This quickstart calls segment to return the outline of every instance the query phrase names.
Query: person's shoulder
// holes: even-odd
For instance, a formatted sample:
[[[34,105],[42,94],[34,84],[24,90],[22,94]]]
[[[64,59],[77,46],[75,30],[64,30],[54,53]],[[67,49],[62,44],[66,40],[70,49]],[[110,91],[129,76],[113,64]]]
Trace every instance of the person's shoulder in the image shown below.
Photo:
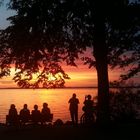
[[[85,100],[84,103],[87,103],[87,100]]]
[[[27,112],[30,112],[29,108],[28,110],[27,108]]]
[[[76,99],[79,103],[79,99],[77,98]]]
[[[72,100],[72,98],[70,98],[69,101],[70,103]]]
[[[23,112],[23,108],[22,110],[21,108],[20,113]]]

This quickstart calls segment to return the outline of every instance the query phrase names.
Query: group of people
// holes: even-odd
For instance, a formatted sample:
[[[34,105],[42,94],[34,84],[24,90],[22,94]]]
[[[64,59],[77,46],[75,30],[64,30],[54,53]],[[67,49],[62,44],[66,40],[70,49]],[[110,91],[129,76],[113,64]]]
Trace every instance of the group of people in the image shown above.
[[[38,105],[36,105],[35,103],[34,108],[30,113],[30,109],[29,111],[27,104],[25,104],[23,105],[23,109],[20,110],[19,115],[16,108],[14,104],[11,104],[9,111],[9,113],[6,117],[6,122],[12,125],[17,124],[25,124],[29,122],[30,121],[35,124],[41,123],[42,124],[43,124],[47,122],[52,122],[53,116],[53,115],[50,110],[47,103],[43,103],[42,111],[38,110]],[[85,121],[88,122],[90,122],[92,120],[93,116],[93,112],[95,111],[94,102],[91,98],[91,95],[87,95],[86,97],[85,95],[85,101],[83,103],[84,105],[82,109],[84,112]],[[68,103],[70,104],[69,107],[71,119],[73,124],[78,124],[78,109],[79,99],[77,98],[75,93],[74,92],[72,96],[69,100]]]
[[[16,125],[20,123],[21,124],[25,124],[29,122],[30,121],[35,124],[42,123],[42,124],[47,122],[51,122],[53,117],[53,114],[51,114],[50,108],[49,108],[47,103],[43,103],[43,106],[41,111],[39,110],[38,109],[38,105],[36,105],[35,103],[34,108],[30,113],[30,109],[29,111],[27,104],[25,104],[23,105],[23,109],[20,110],[19,115],[18,113],[15,105],[13,104],[11,104],[8,115],[6,117],[6,123],[10,124],[11,125]]]
[[[93,113],[95,112],[95,108],[94,101],[92,99],[91,95],[86,95],[85,97],[85,101],[83,103],[84,105],[82,109],[84,112],[84,117],[85,123],[91,123],[92,120],[93,122],[93,116],[94,118]],[[69,108],[72,122],[73,124],[77,124],[78,122],[78,109],[79,99],[77,98],[75,93],[73,93],[73,94],[69,101],[67,102],[70,104]]]

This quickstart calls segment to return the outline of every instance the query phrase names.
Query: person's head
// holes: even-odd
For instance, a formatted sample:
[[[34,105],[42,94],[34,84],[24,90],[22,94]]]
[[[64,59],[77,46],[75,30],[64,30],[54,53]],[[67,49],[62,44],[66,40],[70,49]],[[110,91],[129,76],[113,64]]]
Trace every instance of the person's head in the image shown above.
[[[43,103],[43,108],[49,107],[48,106],[48,104],[47,103]]]
[[[23,108],[24,106],[24,109],[27,109],[27,104],[24,104]]]
[[[87,95],[87,99],[90,100],[91,100],[91,95]]]
[[[11,104],[10,108],[13,109],[15,109],[15,105],[13,104]]]
[[[38,105],[34,105],[34,109],[37,110],[38,110]]]
[[[72,97],[75,98],[76,98],[76,94],[74,92]]]

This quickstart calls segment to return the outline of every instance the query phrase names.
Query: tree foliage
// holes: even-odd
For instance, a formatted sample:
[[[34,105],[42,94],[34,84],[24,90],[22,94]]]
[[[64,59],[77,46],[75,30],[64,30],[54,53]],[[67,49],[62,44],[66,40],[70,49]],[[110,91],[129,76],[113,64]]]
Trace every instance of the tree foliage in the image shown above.
[[[65,45],[63,41],[64,35],[62,35],[62,27],[63,21],[61,21],[62,18],[57,7],[59,3],[52,2],[46,1],[32,1],[28,0],[24,1],[13,1],[11,0],[9,4],[10,9],[16,10],[17,14],[9,18],[11,25],[5,30],[1,31],[0,38],[0,45],[1,43],[0,50],[1,54],[0,55],[1,61],[0,65],[1,69],[1,77],[5,76],[10,75],[10,68],[14,66],[16,70],[17,70],[13,79],[15,80],[20,87],[37,87],[42,86],[47,88],[54,87],[63,87],[65,82],[64,80],[69,78],[60,65],[60,63],[66,58],[68,63],[71,63],[68,58],[69,51],[61,47]],[[29,84],[33,77],[33,75],[37,75],[37,79],[33,84]],[[48,80],[51,74],[54,80]],[[55,12],[52,11],[56,8]]]
[[[53,1],[45,0],[40,1],[38,0],[29,1],[31,0],[20,1],[18,0],[11,0],[9,4],[9,9],[16,10],[17,14],[8,18],[12,24],[4,30],[1,30],[0,35],[0,57],[1,61],[0,65],[1,69],[1,77],[9,75],[10,73],[11,64],[15,67],[17,71],[13,79],[17,82],[19,86],[24,87],[37,87],[40,85],[45,85],[45,87],[49,87],[47,81],[49,73],[50,73],[60,82],[61,80],[63,84],[59,84],[64,86],[64,78],[65,79],[69,78],[60,65],[60,62],[66,61],[68,65],[76,65],[75,61],[78,57],[79,53],[83,53],[86,49],[86,47],[94,47],[94,41],[97,37],[94,37],[95,27],[94,27],[96,20],[97,16],[104,17],[106,46],[108,46],[108,62],[113,68],[117,66],[121,68],[128,66],[132,66],[129,70],[128,74],[122,76],[123,79],[127,79],[133,76],[139,72],[140,60],[139,44],[140,36],[139,32],[140,28],[139,14],[140,6],[138,3],[134,3],[130,4],[127,0],[113,1],[109,0],[100,4],[97,0],[92,1],[80,0],[75,1],[63,0],[51,0]],[[84,57],[82,59],[85,64],[89,64],[89,68],[96,65],[96,61],[91,59],[92,58]],[[38,80],[33,84],[28,83],[32,78],[34,74],[38,76]],[[56,78],[56,74],[59,74],[59,78]]]
[[[25,0],[10,0],[9,9],[16,10],[17,14],[8,18],[12,24],[4,30],[0,31],[0,75],[1,77],[9,75],[11,66],[13,66],[17,69],[14,79],[20,87],[37,87],[42,86],[47,88],[54,87],[64,87],[65,79],[69,78],[62,68],[61,62],[65,62],[69,65],[76,66],[75,60],[79,59],[79,54],[84,53],[87,47],[93,48],[93,53],[94,59],[86,57],[81,58],[85,64],[89,64],[90,68],[94,66],[97,70],[98,84],[98,117],[100,121],[108,122],[109,114],[109,90],[108,69],[108,65],[112,66],[112,68],[119,66],[121,68],[126,67],[130,67],[127,75],[122,76],[123,79],[127,79],[136,74],[140,71],[140,57],[139,50],[140,44],[139,40],[140,36],[140,5],[138,2],[130,4],[128,0],[107,0],[105,1],[93,0]],[[31,81],[34,75],[37,75],[37,80],[32,85]],[[50,75],[54,77],[54,81],[50,80]]]
[[[112,121],[119,123],[121,122],[125,123],[126,122],[133,122],[137,120],[138,118],[139,120],[139,115],[140,115],[139,111],[140,105],[140,93],[139,89],[138,91],[133,91],[133,90],[129,88],[130,89],[126,88],[119,88],[121,89],[117,89],[119,90],[115,92],[111,92],[110,97],[111,95],[110,104],[110,110],[111,114],[110,116]]]

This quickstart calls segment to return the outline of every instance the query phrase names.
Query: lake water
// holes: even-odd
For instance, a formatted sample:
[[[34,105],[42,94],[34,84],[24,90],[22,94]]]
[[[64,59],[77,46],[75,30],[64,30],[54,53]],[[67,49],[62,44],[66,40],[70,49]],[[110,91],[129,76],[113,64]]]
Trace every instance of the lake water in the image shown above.
[[[91,94],[93,98],[96,97],[97,93],[97,89],[95,88],[70,88],[68,89],[26,89],[0,89],[0,123],[5,123],[7,114],[11,104],[15,104],[18,112],[20,111],[25,103],[28,104],[28,109],[29,107],[30,111],[34,109],[33,108],[34,104],[37,104],[39,106],[39,110],[43,109],[42,108],[42,104],[45,102],[47,102],[50,108],[52,113],[54,114],[54,118],[53,121],[55,121],[57,119],[61,119],[65,122],[70,120],[69,107],[68,101],[71,97],[73,93],[76,93],[79,100],[80,101],[78,113],[79,113],[79,119],[83,112],[82,110],[84,99],[85,99],[85,95],[90,94]]]

